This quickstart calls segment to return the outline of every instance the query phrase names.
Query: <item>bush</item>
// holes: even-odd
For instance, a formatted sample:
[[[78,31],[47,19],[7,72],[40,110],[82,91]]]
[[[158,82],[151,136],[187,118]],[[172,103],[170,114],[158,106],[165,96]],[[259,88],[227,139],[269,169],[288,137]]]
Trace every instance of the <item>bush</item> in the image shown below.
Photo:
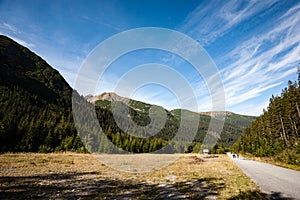
[[[41,153],[46,153],[53,152],[53,149],[50,147],[46,145],[42,145],[38,147],[40,148],[39,149],[38,152]]]
[[[284,151],[280,154],[276,156],[275,155],[275,160],[286,163],[296,165],[300,165],[300,156],[296,151],[292,150],[286,150]]]

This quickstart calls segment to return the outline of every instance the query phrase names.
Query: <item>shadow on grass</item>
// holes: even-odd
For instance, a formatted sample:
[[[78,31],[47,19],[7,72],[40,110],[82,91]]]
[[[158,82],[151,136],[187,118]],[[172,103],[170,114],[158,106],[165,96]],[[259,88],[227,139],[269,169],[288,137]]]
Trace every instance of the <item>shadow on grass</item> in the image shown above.
[[[224,188],[224,184],[215,179],[201,179],[176,183],[174,185],[169,183],[159,184],[152,184],[130,180],[115,180],[103,177],[101,175],[94,172],[87,172],[83,173],[75,173],[53,174],[17,177],[0,177],[0,199],[203,199],[208,197],[216,199],[219,191]]]
[[[222,180],[223,179],[209,178],[202,178],[204,179],[191,180],[183,182],[175,183],[174,185],[178,191],[179,191],[184,194],[188,194],[186,195],[190,197],[188,199],[215,199],[218,195],[220,190],[222,190],[225,186],[225,185]]]
[[[285,197],[279,192],[273,192],[270,194],[266,194],[259,191],[249,191],[247,192],[243,192],[238,195],[234,197],[229,199],[230,200],[242,200],[246,199],[265,200],[265,199],[272,200],[294,200],[294,198]]]

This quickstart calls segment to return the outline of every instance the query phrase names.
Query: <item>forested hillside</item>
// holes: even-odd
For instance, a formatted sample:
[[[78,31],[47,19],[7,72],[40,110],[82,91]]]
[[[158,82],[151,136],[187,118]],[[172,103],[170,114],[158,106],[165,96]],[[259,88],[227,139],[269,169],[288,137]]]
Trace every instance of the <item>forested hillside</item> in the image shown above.
[[[0,152],[9,151],[19,151],[48,152],[56,150],[65,150],[84,151],[84,148],[78,136],[73,122],[71,108],[71,101],[72,89],[59,73],[38,56],[25,47],[23,47],[12,40],[4,36],[0,36],[0,105]]]
[[[161,107],[160,108],[166,112],[167,117],[165,125],[162,129],[154,130],[154,132],[158,134],[153,135],[148,133],[146,126],[150,124],[149,110],[151,106],[158,107],[160,106],[157,106],[119,96],[114,93],[104,93],[98,96],[98,100],[95,101],[96,97],[88,96],[87,98],[94,102],[98,119],[103,130],[110,140],[121,149],[133,152],[151,152],[167,145],[171,144],[166,151],[171,152],[199,152],[201,149],[201,145],[207,132],[211,117],[210,115],[197,113],[186,110],[177,109],[169,111]],[[238,115],[230,112],[226,116],[224,125],[221,136],[215,135],[218,141],[218,145],[224,149],[231,146],[243,132],[245,126],[252,124],[251,123],[256,117]],[[129,107],[129,117],[126,113],[122,114],[123,111],[118,112],[118,121],[122,123],[123,129],[119,128],[113,115],[111,109],[111,104],[120,100],[124,101],[124,104]],[[113,151],[109,149],[107,144],[103,144],[100,148],[97,144],[90,146],[95,151]],[[194,121],[199,121],[195,136],[191,138],[191,134],[195,125]],[[177,137],[177,141],[171,141],[178,132],[179,126],[180,128],[181,137]],[[180,127],[180,121],[183,113],[185,122],[184,125]],[[88,138],[98,138],[98,136],[87,132]],[[138,128],[133,126],[130,122],[132,120],[141,127]],[[161,121],[161,115],[157,114],[156,118]],[[85,116],[88,114],[84,113],[82,114]],[[192,140],[192,144],[188,142]],[[93,142],[86,142],[90,144]]]
[[[181,129],[180,143],[176,143],[165,151],[168,152],[198,152],[208,129],[211,116],[180,109],[169,111],[159,106],[153,106],[165,113],[167,117],[163,127],[158,127],[158,122],[163,120],[162,115],[158,112],[155,117],[158,121],[152,124],[150,133],[146,127],[151,121],[149,115],[151,105],[146,103],[129,99],[113,94],[106,93],[101,96],[102,100],[93,97],[93,104],[74,92],[76,102],[85,105],[81,111],[84,123],[77,131],[75,127],[72,111],[72,89],[60,74],[41,58],[23,46],[4,36],[0,36],[0,111],[0,152],[15,151],[46,152],[60,151],[101,152],[110,152],[114,151],[105,142],[106,137],[118,148],[131,152],[150,152],[160,149],[170,143],[178,131],[182,113],[185,113],[186,124]],[[232,114],[227,115],[223,131],[219,140],[219,145],[225,147],[232,145],[243,131],[243,128],[251,123],[254,118]],[[117,117],[123,126],[121,130],[111,109],[112,100],[119,101],[129,107],[129,115],[121,111]],[[189,135],[193,132],[192,127],[194,120],[199,120],[199,126],[196,132],[196,136],[191,139]],[[94,124],[89,122],[88,114],[95,110],[98,122]],[[98,123],[104,132],[105,138],[99,134],[99,128]],[[141,127],[133,129],[132,120]]]
[[[292,164],[300,164],[300,140],[299,138],[300,130],[300,74],[298,70],[298,82],[288,82],[288,86],[282,90],[281,96],[272,96],[269,103],[267,110],[264,110],[263,114],[254,121],[250,127],[246,128],[244,133],[233,146],[233,150],[240,152],[250,153],[256,156],[263,157],[272,157],[277,160]]]

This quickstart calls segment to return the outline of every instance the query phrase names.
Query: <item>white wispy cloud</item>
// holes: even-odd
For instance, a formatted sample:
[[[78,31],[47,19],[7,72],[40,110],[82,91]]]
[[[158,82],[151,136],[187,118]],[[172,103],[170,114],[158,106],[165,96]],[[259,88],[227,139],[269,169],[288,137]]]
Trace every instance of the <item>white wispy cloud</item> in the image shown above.
[[[241,4],[245,3],[244,1],[234,0],[229,1],[215,0],[216,1],[205,2],[207,1],[202,2],[194,11],[189,14],[183,22],[182,26],[178,29],[192,36],[199,41],[203,45],[207,45],[212,42],[217,38],[222,36],[229,30],[238,24],[242,21],[248,18],[253,16],[263,10],[273,5],[276,1],[272,0],[258,1],[249,1],[243,8]]]
[[[267,108],[269,101],[267,100],[259,102],[244,104],[245,105],[240,104],[234,107],[233,106],[233,111],[239,110],[238,111],[239,114],[249,115],[258,116],[262,114],[263,108]],[[249,112],[250,111],[252,112]]]
[[[286,13],[279,17],[275,21],[271,21],[269,26],[265,28],[264,32],[258,33],[240,43],[232,50],[216,60],[219,66],[224,66],[220,71],[223,81],[226,95],[227,105],[231,109],[239,104],[260,96],[264,92],[273,88],[286,82],[286,78],[296,72],[296,64],[300,57],[300,4],[290,8]],[[251,1],[241,9],[236,8],[242,4],[242,1],[219,1],[220,5],[216,6],[215,2],[205,5],[201,4],[185,19],[184,24],[180,29],[187,33],[204,45],[208,45],[218,38],[223,36],[232,29],[263,10],[266,10],[276,2],[274,1]],[[264,102],[261,106],[266,106]],[[206,105],[210,104],[209,100]],[[262,107],[258,109],[262,110]]]
[[[19,39],[21,38],[17,36],[20,35],[22,35],[22,32],[17,28],[13,25],[5,22],[1,22],[3,23],[0,23],[0,33],[1,35],[5,35],[16,41],[18,43],[29,48],[36,46],[33,43],[26,41],[23,39]]]
[[[1,29],[5,29],[10,31],[14,33],[18,33],[19,32],[17,28],[14,26],[10,24],[3,22],[0,24],[0,27]]]
[[[86,15],[85,15],[81,17],[83,18],[82,19],[89,21],[98,25],[104,26],[111,29],[119,32],[125,29],[123,28],[121,28],[119,24],[115,23],[116,24],[112,24],[108,22],[103,21],[103,17],[102,20],[92,18]]]
[[[226,90],[227,97],[229,105],[234,105],[260,95],[263,92],[278,85],[282,84],[284,79],[290,75],[296,72],[295,64],[298,60],[300,56],[300,38],[299,34],[300,30],[300,11],[297,5],[298,11],[280,18],[277,22],[273,22],[276,27],[272,27],[264,33],[254,36],[250,39],[244,42],[238,46],[228,54],[223,57],[224,60],[233,59],[229,65],[221,71]]]

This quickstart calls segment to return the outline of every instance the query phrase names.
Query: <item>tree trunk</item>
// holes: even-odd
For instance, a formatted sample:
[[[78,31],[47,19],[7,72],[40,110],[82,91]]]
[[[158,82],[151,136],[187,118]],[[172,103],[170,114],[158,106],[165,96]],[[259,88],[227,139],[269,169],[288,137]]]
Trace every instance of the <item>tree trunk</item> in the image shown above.
[[[287,140],[285,131],[283,122],[280,114],[280,120],[282,129],[283,137],[285,144],[286,146],[287,144]]]
[[[300,119],[300,114],[299,107],[296,101],[296,107],[299,119]]]
[[[296,123],[294,121],[293,124],[295,131],[296,138],[298,138],[298,131],[296,125]]]
[[[291,119],[293,118],[289,117],[291,126],[293,130],[294,134],[296,137],[297,139],[298,135],[297,128],[295,122]]]

